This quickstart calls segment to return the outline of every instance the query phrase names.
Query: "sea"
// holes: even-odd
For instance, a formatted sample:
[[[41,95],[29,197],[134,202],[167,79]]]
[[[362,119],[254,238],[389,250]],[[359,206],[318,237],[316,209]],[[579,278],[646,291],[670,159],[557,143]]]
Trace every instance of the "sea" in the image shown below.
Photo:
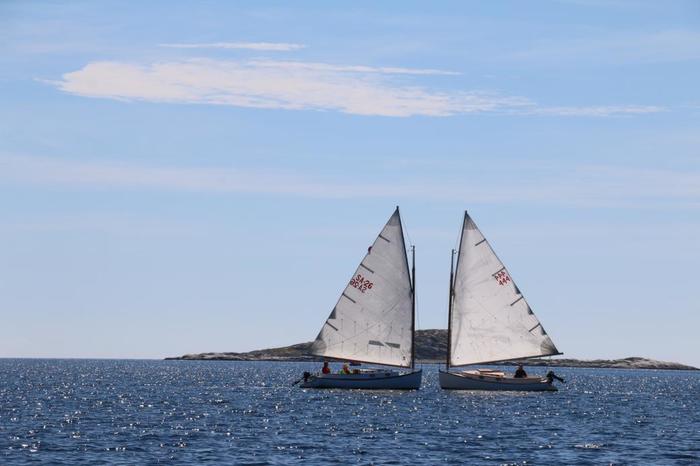
[[[542,393],[443,391],[438,386],[438,365],[424,365],[422,389],[414,391],[307,390],[293,384],[305,370],[318,370],[318,364],[304,363],[128,360],[68,360],[0,359],[0,465],[51,464],[61,465],[208,464],[268,465],[289,464],[478,464],[593,465],[606,464],[681,465],[700,464],[700,372],[673,371],[555,368],[556,373],[565,379],[558,392]],[[529,373],[545,373],[546,368],[529,368]]]

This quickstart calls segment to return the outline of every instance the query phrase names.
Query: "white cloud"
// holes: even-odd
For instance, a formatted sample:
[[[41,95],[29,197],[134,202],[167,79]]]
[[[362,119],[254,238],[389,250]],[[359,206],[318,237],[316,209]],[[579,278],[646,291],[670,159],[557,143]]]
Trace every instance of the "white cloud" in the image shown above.
[[[159,44],[160,47],[191,49],[207,49],[211,48],[218,49],[240,49],[260,51],[293,51],[302,49],[306,47],[305,45],[292,43],[249,42],[218,42],[214,43],[175,43]]]
[[[11,155],[0,155],[0,182],[10,184],[66,187],[70,189],[128,189],[188,192],[277,195],[324,199],[379,199],[432,201],[475,204],[504,204],[555,205],[576,207],[694,209],[700,208],[700,172],[694,171],[685,172],[649,169],[628,169],[606,166],[587,166],[522,176],[521,167],[513,168],[513,174],[501,167],[499,178],[489,177],[466,184],[423,175],[392,182],[353,181],[331,177],[313,177],[296,172],[284,172],[272,173],[268,170],[238,170],[192,167],[164,167],[72,161],[48,158]]]
[[[504,95],[479,91],[433,90],[420,86],[399,84],[393,79],[394,75],[437,75],[453,73],[438,70],[356,66],[271,60],[230,61],[193,59],[184,61],[164,62],[144,65],[107,61],[91,63],[79,70],[64,74],[62,80],[52,83],[64,92],[90,97],[160,102],[223,105],[242,107],[302,110],[336,111],[350,114],[394,117],[423,116],[444,116],[488,112],[574,116],[606,116],[645,113],[660,111],[659,107],[629,106],[574,107],[542,107],[525,97]]]

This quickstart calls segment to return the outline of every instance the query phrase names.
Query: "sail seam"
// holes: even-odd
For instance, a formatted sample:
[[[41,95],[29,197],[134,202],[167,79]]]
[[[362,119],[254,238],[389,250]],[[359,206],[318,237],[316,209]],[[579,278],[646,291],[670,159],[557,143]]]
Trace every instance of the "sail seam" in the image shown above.
[[[347,294],[343,293],[342,292],[342,296],[346,298],[352,302],[356,304],[356,301],[348,296]]]
[[[328,344],[327,348],[333,348],[343,344],[357,339],[361,336],[367,334],[371,329],[375,329],[381,323],[375,323],[374,325],[370,326],[350,337],[345,338],[337,343]],[[382,309],[382,314],[387,315],[396,312],[398,309],[399,300],[393,304]],[[392,365],[394,364],[380,363],[376,361],[364,360],[354,360],[358,362],[375,363],[386,365]],[[326,357],[334,357],[327,354],[328,353],[319,354],[314,353],[314,354]],[[351,359],[337,357],[337,359],[349,361],[354,361]],[[352,301],[353,300],[343,293],[341,296],[344,296]],[[396,365],[398,367],[408,367],[410,366]],[[330,325],[328,321],[325,323]]]
[[[379,233],[378,237],[390,243],[391,243],[391,241],[380,234]]]
[[[533,327],[532,328],[527,331],[530,332],[531,332],[536,329],[536,328],[541,326],[541,323],[537,322],[539,323]]]
[[[485,242],[486,240],[485,238],[480,241],[474,244],[474,246],[477,246]]]

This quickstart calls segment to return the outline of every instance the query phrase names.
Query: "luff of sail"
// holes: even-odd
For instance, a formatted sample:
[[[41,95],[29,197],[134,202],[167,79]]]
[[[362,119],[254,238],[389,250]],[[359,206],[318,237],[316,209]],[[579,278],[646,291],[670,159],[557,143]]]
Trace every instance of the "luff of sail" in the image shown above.
[[[559,354],[557,349],[528,304],[508,272],[470,216],[465,212],[453,288],[452,315],[450,325],[450,365],[456,366]]]
[[[413,318],[412,311],[412,288],[399,211],[398,207],[367,252],[322,328],[312,346],[311,353],[318,356],[345,360],[406,367],[411,367]]]

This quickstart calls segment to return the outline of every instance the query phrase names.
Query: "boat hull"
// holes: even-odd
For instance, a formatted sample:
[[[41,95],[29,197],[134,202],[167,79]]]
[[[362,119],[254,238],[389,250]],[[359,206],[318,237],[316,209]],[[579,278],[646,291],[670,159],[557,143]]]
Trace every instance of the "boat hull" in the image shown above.
[[[535,377],[521,378],[506,377],[466,372],[449,372],[439,371],[439,380],[441,388],[453,390],[475,390],[498,391],[557,391],[557,389],[549,380]]]
[[[322,374],[312,375],[305,381],[300,384],[302,388],[337,389],[374,389],[397,390],[414,390],[420,388],[422,377],[422,370],[405,373],[400,373],[396,371],[379,371],[367,373],[355,374]]]

